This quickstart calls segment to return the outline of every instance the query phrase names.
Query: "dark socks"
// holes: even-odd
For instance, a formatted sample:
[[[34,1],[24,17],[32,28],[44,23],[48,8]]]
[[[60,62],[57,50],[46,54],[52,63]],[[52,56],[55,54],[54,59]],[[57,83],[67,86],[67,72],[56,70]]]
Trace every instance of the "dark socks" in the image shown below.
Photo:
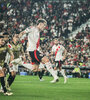
[[[6,86],[5,88],[5,84],[4,77],[1,77],[1,84],[5,94],[7,91]]]
[[[44,74],[45,70],[42,70],[42,77]]]
[[[14,81],[15,80],[15,76],[13,76],[10,74],[8,79],[8,83],[10,87],[11,85]]]
[[[43,79],[42,78],[40,70],[38,73],[39,79]]]
[[[44,70],[40,71],[38,73],[40,79],[42,79],[44,72]]]

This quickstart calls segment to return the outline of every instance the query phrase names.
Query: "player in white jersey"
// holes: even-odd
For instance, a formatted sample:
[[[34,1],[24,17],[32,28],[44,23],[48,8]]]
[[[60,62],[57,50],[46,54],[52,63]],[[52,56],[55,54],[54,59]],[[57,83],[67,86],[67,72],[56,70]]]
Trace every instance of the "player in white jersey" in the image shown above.
[[[54,71],[50,62],[48,58],[41,53],[39,49],[40,36],[40,32],[44,30],[47,24],[46,20],[44,19],[40,19],[37,21],[37,25],[32,27],[32,28],[29,27],[19,34],[19,37],[21,37],[25,34],[28,34],[28,43],[27,50],[29,53],[32,60],[32,64],[33,62],[35,67],[35,63],[37,65],[41,64],[39,63],[41,62],[46,65],[47,70],[51,73],[54,78],[55,79],[51,82],[53,83],[58,82],[58,77],[55,73],[55,71]]]
[[[55,56],[55,63],[56,67],[54,69],[56,70],[56,74],[58,69],[59,69],[59,70],[63,76],[64,78],[64,83],[68,82],[67,81],[67,77],[66,77],[64,69],[62,69],[62,65],[66,57],[66,53],[67,53],[66,49],[61,45],[59,43],[58,39],[55,39],[54,42],[54,44],[52,48],[52,55],[54,52]]]

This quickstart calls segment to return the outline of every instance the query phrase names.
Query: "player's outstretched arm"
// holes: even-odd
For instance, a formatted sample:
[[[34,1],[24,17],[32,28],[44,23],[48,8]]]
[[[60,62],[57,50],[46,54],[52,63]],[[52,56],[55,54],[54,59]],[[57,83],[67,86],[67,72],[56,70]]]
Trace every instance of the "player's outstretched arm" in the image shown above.
[[[20,38],[25,34],[27,33],[24,31],[23,31],[19,33],[19,38]]]

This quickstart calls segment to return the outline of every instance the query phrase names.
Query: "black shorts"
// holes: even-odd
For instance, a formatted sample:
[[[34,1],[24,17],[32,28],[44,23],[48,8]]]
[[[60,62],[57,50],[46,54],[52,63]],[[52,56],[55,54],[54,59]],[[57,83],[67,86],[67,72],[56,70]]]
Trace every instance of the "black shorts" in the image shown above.
[[[55,66],[58,68],[62,67],[62,63],[63,65],[64,61],[59,60],[61,61],[55,61]]]
[[[40,64],[41,60],[41,59],[45,56],[38,51],[36,50],[33,51],[30,51],[29,53],[32,61],[33,62],[31,63]]]

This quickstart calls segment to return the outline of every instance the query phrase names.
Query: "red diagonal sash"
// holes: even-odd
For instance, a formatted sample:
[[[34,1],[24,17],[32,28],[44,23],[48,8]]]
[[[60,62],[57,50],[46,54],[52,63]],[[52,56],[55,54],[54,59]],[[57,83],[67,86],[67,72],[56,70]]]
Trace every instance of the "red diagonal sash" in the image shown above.
[[[37,50],[38,48],[40,43],[40,39],[39,37],[37,44],[36,45]]]
[[[57,53],[60,48],[60,47],[59,45],[55,52],[55,57]]]

